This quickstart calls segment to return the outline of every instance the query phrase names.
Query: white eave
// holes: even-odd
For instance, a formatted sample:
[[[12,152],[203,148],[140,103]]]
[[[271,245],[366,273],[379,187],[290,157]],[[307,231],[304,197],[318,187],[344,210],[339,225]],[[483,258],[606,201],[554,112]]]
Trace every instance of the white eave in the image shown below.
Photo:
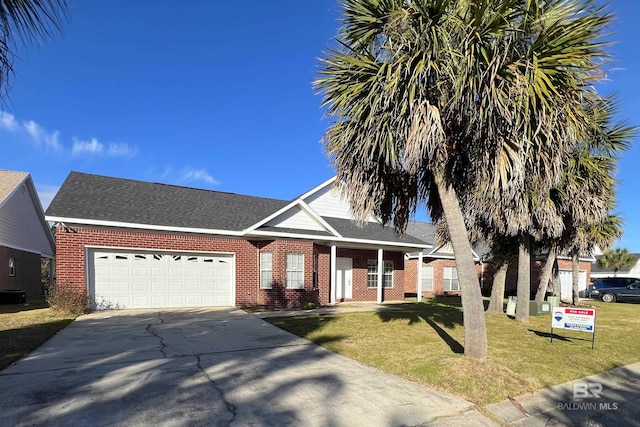
[[[156,225],[111,221],[84,219],[63,217],[51,216],[46,216],[46,220],[57,223],[85,225],[100,226],[120,228],[140,229],[144,230],[177,232],[203,234],[236,236],[240,237],[244,234],[239,231],[208,229],[199,228],[179,227]]]

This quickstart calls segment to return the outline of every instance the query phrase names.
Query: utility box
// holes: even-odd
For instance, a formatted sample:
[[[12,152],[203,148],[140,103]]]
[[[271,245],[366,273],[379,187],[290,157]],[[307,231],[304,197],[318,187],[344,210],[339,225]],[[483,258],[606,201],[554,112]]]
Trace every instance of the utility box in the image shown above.
[[[547,299],[547,303],[548,301],[551,307],[551,308],[560,306],[560,297],[556,296],[548,296]]]
[[[551,304],[547,301],[539,302],[534,300],[530,301],[529,308],[529,316],[536,316],[543,315],[551,313]]]
[[[508,299],[506,310],[506,314],[509,316],[515,316],[517,300],[517,297],[513,296],[509,296]]]

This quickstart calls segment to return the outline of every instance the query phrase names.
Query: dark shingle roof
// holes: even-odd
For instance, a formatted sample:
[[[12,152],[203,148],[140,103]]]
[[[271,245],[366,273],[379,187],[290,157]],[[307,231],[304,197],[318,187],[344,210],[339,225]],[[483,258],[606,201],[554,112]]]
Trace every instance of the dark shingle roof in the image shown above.
[[[137,224],[220,230],[239,231],[246,228],[287,205],[286,201],[169,185],[71,172],[45,213],[49,216],[130,223]]]
[[[423,241],[431,245],[435,245],[435,235],[436,227],[433,223],[414,221],[409,221],[407,225],[406,233]]]
[[[383,241],[410,244],[425,245],[426,242],[406,233],[402,236],[398,235],[392,227],[382,225],[375,223],[368,223],[361,226],[355,222],[348,219],[335,218],[329,217],[322,217],[328,223],[339,233],[344,237],[348,238],[359,239],[374,241]]]

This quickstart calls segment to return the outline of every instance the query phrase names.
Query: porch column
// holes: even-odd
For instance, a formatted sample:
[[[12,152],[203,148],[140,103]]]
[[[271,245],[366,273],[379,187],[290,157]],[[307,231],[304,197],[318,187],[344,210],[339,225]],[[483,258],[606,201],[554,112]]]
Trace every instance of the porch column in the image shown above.
[[[337,253],[337,249],[335,245],[332,245],[330,251],[330,304],[335,306],[336,302],[336,273]]]
[[[418,255],[418,260],[417,269],[418,267],[417,276],[417,287],[416,285],[417,293],[417,302],[421,302],[422,298],[422,275],[423,255],[423,251],[421,250]]]
[[[383,254],[383,250],[381,247],[378,251],[378,264],[377,287],[377,302],[382,304],[383,300],[383,275],[384,269]]]

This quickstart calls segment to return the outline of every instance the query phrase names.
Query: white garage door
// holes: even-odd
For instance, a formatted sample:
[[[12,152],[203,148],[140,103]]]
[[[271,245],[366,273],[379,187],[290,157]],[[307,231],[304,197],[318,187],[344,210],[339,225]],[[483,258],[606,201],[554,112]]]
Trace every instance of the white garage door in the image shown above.
[[[570,270],[559,270],[559,276],[561,287],[561,300],[570,301],[572,300],[572,285],[573,272]],[[586,297],[587,279],[587,271],[579,271],[579,276],[578,280],[579,288],[579,297]]]
[[[205,254],[142,252],[125,252],[96,250],[89,254],[92,264],[90,270],[89,293],[94,299],[96,309],[183,307],[210,306],[234,306],[233,280],[234,262],[233,255],[221,254]]]

